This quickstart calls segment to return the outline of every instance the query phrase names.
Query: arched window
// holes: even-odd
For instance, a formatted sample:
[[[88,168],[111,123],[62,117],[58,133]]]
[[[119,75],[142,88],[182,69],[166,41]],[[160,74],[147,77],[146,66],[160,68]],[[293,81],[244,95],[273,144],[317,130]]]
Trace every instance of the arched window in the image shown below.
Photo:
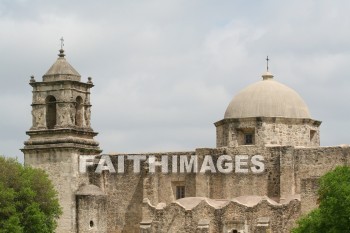
[[[56,123],[56,98],[53,96],[48,96],[46,99],[46,125],[48,129],[52,129],[55,127]]]
[[[79,127],[83,126],[83,101],[82,97],[78,96],[76,99],[76,107],[75,122],[76,126],[80,126]]]

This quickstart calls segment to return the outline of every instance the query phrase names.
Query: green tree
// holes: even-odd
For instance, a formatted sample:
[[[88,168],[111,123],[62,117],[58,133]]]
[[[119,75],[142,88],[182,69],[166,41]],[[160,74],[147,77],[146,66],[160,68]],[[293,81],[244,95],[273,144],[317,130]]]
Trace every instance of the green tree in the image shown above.
[[[61,209],[58,202],[57,193],[54,188],[46,173],[42,170],[24,166],[15,160],[10,158],[5,158],[0,155],[0,233],[53,233],[56,227],[56,222],[61,213]]]
[[[298,222],[298,226],[291,231],[294,233],[341,233],[350,232],[350,167],[346,166],[340,166],[320,178],[320,187],[318,192],[319,198],[319,207],[310,212],[309,214],[301,218]]]

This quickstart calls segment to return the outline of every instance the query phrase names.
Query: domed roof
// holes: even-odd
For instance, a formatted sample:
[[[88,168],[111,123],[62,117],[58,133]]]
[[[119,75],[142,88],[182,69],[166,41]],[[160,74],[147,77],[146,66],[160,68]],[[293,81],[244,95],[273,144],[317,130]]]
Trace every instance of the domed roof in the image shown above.
[[[43,77],[44,81],[50,81],[65,80],[69,80],[80,81],[81,76],[80,75],[67,61],[65,58],[64,50],[62,49],[61,48],[59,56],[56,61],[44,75]]]
[[[274,80],[272,73],[267,72],[262,76],[263,80],[255,83],[247,87],[238,93],[232,100],[226,110],[224,118],[236,118],[259,117],[273,117],[296,118],[305,118],[310,119],[311,117],[307,106],[299,94],[289,87]]]

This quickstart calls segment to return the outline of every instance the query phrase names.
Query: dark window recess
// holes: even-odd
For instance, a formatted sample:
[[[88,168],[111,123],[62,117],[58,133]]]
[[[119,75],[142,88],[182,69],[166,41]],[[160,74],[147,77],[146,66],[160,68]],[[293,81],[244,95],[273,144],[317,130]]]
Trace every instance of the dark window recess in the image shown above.
[[[83,101],[81,97],[79,95],[76,99],[76,109],[75,120],[75,124],[80,127],[83,125]]]
[[[316,134],[316,131],[314,130],[310,130],[310,141],[314,141],[313,140]]]
[[[246,145],[250,145],[253,144],[253,134],[245,134],[245,143]]]
[[[176,186],[176,199],[180,199],[185,197],[185,186]]]
[[[46,124],[48,129],[52,129],[55,127],[56,123],[56,100],[54,96],[48,96],[46,99]]]

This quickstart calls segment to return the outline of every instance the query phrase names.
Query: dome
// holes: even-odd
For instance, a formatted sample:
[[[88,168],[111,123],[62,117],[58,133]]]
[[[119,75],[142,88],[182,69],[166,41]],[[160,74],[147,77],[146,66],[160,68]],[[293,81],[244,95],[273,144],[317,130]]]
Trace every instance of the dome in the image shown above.
[[[299,94],[289,87],[274,80],[272,73],[267,72],[262,76],[263,80],[255,83],[247,87],[238,93],[232,100],[226,110],[225,114],[225,118],[236,118],[259,117],[272,117],[295,118],[303,118],[310,119],[311,117],[307,106]]]
[[[44,81],[50,81],[65,80],[69,80],[80,81],[81,76],[80,75],[67,61],[65,58],[64,50],[62,49],[61,48],[59,56],[56,61],[44,75],[43,77]]]

